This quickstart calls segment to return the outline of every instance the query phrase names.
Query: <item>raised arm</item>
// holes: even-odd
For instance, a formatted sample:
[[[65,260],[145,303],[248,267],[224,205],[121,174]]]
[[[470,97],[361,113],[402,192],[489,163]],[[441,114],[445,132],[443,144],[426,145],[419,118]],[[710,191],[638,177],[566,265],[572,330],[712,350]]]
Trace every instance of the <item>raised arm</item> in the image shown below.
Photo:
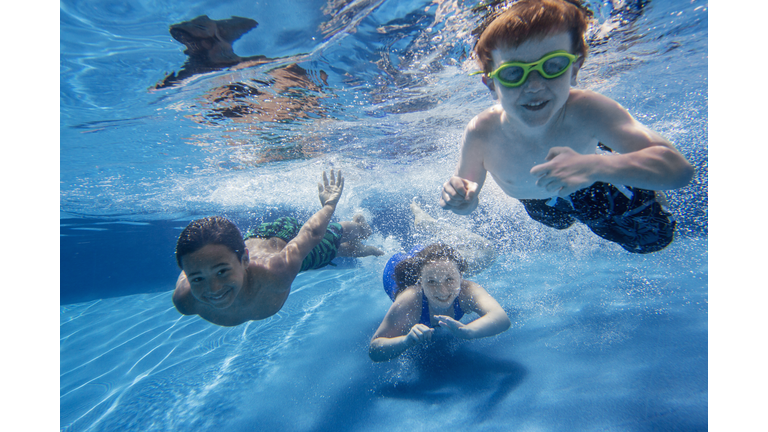
[[[492,336],[506,331],[511,325],[509,318],[496,300],[488,294],[486,290],[474,282],[464,280],[460,300],[461,307],[466,311],[472,311],[481,316],[466,325],[447,316],[437,316],[440,326],[446,328],[456,337],[464,339],[474,339]]]
[[[653,190],[666,190],[684,187],[692,180],[694,168],[676,149],[671,143],[659,134],[643,125],[631,116],[629,112],[616,102],[606,97],[593,92],[584,91],[580,96],[579,106],[584,108],[580,111],[585,118],[585,127],[591,128],[595,139],[617,152],[609,155],[584,155],[577,153],[568,147],[552,147],[546,158],[547,162],[533,167],[530,172],[539,178],[537,184],[558,195],[564,196],[598,181]]]
[[[315,246],[321,242],[325,235],[328,225],[343,191],[344,181],[340,170],[338,176],[334,178],[334,171],[331,170],[329,179],[323,171],[323,182],[318,184],[319,196],[322,207],[318,212],[308,219],[294,239],[288,243],[282,252],[288,272],[293,274],[293,278],[299,272],[302,262]]]
[[[471,121],[466,129],[463,137],[460,156],[455,174],[444,183],[439,204],[444,209],[462,215],[469,214],[476,209],[479,203],[478,196],[483,186],[487,173],[483,161],[483,153],[484,135],[478,126],[481,121],[479,115]]]

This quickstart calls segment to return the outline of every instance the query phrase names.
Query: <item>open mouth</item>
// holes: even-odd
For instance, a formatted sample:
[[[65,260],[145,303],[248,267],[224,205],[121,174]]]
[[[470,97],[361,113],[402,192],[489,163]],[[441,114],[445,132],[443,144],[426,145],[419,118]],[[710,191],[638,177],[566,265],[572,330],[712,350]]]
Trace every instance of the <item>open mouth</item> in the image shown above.
[[[530,111],[537,111],[542,109],[547,105],[549,101],[540,101],[536,102],[532,102],[527,104],[523,104],[522,107]]]
[[[231,290],[231,288],[229,288],[215,295],[209,294],[205,295],[205,298],[210,301],[214,302],[219,301],[225,297]]]

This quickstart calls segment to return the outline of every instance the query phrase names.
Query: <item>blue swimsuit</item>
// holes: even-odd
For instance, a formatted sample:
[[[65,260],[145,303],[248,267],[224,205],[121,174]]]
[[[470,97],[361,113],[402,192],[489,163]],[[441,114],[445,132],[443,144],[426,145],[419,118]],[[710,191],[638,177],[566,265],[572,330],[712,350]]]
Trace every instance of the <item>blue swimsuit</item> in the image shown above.
[[[416,245],[407,253],[399,253],[390,258],[385,267],[383,273],[383,283],[385,291],[394,303],[397,290],[397,284],[395,280],[394,270],[396,265],[400,262],[411,257],[423,249],[422,245]],[[429,311],[429,305],[427,297],[422,292],[422,311],[419,322],[431,328],[431,317]],[[460,306],[458,297],[453,301],[454,315],[454,320],[460,320],[464,313]]]
[[[431,317],[429,311],[429,305],[427,297],[422,293],[422,313],[419,322],[431,328]],[[458,297],[453,301],[454,317],[455,320],[460,320],[464,313],[460,306]]]

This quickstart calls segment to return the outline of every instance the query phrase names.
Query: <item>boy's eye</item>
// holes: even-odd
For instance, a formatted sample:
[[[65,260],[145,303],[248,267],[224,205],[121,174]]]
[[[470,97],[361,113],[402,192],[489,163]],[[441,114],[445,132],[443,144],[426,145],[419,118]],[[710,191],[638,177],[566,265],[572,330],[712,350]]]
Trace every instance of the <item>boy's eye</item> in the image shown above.
[[[201,277],[195,277],[191,279],[190,282],[194,283],[198,283],[202,281],[204,279]]]
[[[499,71],[499,78],[505,81],[512,82],[516,82],[523,78],[524,72],[523,68],[518,66],[509,66]]]
[[[568,65],[570,61],[567,57],[563,56],[557,56],[559,57],[554,57],[544,62],[542,66],[543,70],[548,74],[555,74],[560,72],[564,70]]]

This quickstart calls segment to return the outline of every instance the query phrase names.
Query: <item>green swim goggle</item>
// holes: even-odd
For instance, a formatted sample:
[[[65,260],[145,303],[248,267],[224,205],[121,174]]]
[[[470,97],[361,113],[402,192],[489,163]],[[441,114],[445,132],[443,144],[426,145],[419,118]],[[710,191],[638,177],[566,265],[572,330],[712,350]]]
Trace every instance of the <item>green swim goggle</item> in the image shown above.
[[[530,72],[534,70],[538,72],[543,77],[547,79],[553,79],[563,75],[578,57],[564,50],[559,50],[547,54],[537,61],[530,63],[525,63],[514,61],[502,63],[499,67],[487,75],[490,79],[497,79],[503,86],[511,88],[518,87],[525,83]],[[483,74],[483,70],[469,75]]]

